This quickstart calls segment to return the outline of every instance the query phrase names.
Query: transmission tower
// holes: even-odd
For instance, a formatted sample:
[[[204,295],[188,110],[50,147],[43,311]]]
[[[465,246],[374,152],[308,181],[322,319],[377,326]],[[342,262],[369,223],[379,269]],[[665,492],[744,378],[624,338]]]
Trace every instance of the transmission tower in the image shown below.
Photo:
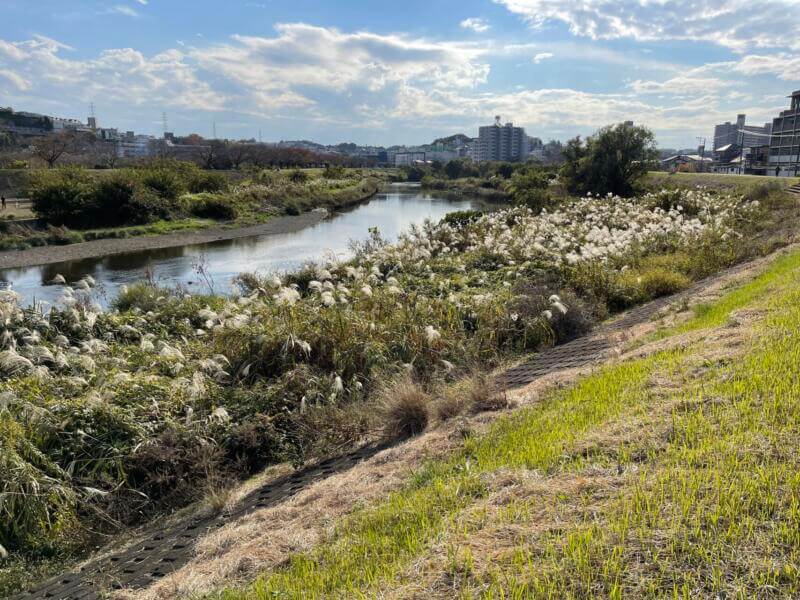
[[[698,153],[701,159],[700,170],[705,172],[705,164],[704,160],[705,156],[706,138],[698,136],[696,138],[698,142]]]

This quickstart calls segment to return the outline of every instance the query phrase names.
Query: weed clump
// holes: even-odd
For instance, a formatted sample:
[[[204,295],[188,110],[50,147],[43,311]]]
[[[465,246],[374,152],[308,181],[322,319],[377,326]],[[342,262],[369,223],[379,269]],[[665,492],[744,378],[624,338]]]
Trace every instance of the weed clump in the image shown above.
[[[387,439],[396,440],[402,440],[421,434],[427,427],[429,422],[431,399],[429,395],[416,383],[408,376],[399,379],[382,391],[380,413],[384,435]]]

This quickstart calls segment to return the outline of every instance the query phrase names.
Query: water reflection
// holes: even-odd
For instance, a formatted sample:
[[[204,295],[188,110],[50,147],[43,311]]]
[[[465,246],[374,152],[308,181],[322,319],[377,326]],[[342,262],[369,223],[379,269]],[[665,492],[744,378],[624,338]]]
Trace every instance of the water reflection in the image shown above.
[[[227,293],[235,276],[243,272],[270,272],[292,270],[309,261],[333,257],[341,259],[349,257],[351,241],[367,239],[369,227],[377,227],[384,238],[394,239],[411,225],[429,219],[437,220],[453,211],[486,208],[477,201],[440,199],[409,186],[392,186],[384,193],[378,194],[369,202],[337,214],[318,224],[296,232],[219,241],[204,244],[144,251],[16,269],[0,270],[0,280],[22,295],[26,302],[45,300],[52,303],[62,294],[60,286],[47,284],[59,273],[71,282],[88,275],[94,276],[102,293],[99,299],[102,303],[115,296],[119,288],[151,277],[163,285],[181,285],[191,290],[208,291],[207,283],[197,274],[197,266],[201,261],[216,292]]]

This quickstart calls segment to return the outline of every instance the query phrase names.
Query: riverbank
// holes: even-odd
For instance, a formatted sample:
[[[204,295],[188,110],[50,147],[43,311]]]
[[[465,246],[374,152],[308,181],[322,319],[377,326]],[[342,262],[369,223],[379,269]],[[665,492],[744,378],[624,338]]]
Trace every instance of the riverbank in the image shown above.
[[[329,213],[323,208],[300,214],[301,215],[275,217],[264,223],[250,226],[235,228],[217,227],[158,235],[154,235],[125,238],[108,238],[59,246],[46,246],[31,248],[24,250],[11,250],[0,252],[0,269],[21,268],[120,254],[145,250],[153,250],[264,235],[292,233],[316,224],[325,219]]]
[[[418,226],[392,245],[369,239],[349,262],[335,260],[279,274],[251,274],[239,279],[238,296],[202,295],[139,283],[118,294],[109,312],[94,303],[92,286],[103,281],[92,276],[66,289],[48,312],[24,311],[12,294],[0,298],[10,337],[0,361],[4,405],[0,451],[0,490],[21,499],[5,508],[11,528],[0,541],[11,557],[0,569],[0,592],[21,587],[31,565],[47,556],[76,556],[122,530],[202,499],[218,505],[231,485],[269,465],[288,461],[298,464],[336,453],[371,434],[397,439],[424,431],[430,423],[456,419],[504,405],[480,374],[532,351],[579,336],[611,312],[680,290],[716,271],[795,238],[781,229],[786,222],[796,223],[796,203],[780,193],[758,200],[684,189],[627,199],[606,197],[568,201],[541,215],[518,206],[478,218]]]

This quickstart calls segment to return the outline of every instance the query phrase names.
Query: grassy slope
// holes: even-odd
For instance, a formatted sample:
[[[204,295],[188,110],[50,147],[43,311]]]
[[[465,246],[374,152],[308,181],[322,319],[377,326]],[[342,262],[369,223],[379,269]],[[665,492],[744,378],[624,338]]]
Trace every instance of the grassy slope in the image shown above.
[[[768,177],[752,175],[734,175],[711,173],[672,173],[657,171],[648,173],[648,179],[655,185],[661,186],[665,183],[672,183],[678,185],[721,187],[739,188],[749,186],[753,184],[776,182],[783,187],[788,187],[800,182],[800,178],[790,177]]]
[[[447,597],[462,595],[496,598],[547,597],[708,597],[724,591],[731,597],[749,597],[769,591],[780,597],[800,594],[800,479],[795,449],[800,438],[800,380],[796,377],[800,356],[800,253],[796,252],[777,261],[755,281],[729,293],[683,328],[688,329],[720,325],[736,307],[771,309],[738,360],[696,360],[708,349],[700,344],[609,367],[495,424],[487,436],[467,441],[463,451],[446,462],[432,463],[414,476],[407,489],[340,522],[326,544],[314,551],[293,556],[282,569],[266,574],[248,589],[223,592],[224,599],[283,597],[354,597],[409,590]],[[511,492],[499,503],[496,479],[505,472]],[[523,482],[536,472],[539,492],[530,494]],[[565,482],[584,482],[577,494]]]

